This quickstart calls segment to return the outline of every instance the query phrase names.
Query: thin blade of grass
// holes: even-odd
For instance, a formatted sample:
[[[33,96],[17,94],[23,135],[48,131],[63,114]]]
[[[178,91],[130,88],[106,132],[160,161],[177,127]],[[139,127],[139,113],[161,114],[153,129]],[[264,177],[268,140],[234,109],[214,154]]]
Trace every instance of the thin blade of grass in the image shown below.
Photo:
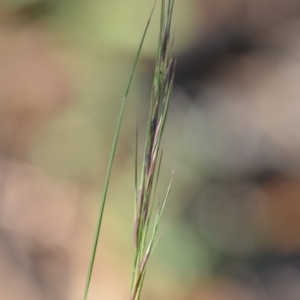
[[[135,220],[137,215],[138,195],[138,184],[137,180],[138,174],[137,168],[138,162],[138,122],[137,120],[136,131],[136,135],[135,152],[135,171],[134,169],[135,177]]]
[[[155,6],[156,2],[155,2],[143,33],[142,37],[134,62],[133,66],[127,86],[125,92],[122,102],[117,124],[113,142],[111,153],[108,165],[108,168],[105,181],[100,210],[98,216],[96,232],[93,245],[91,257],[89,265],[87,277],[83,299],[86,300],[87,298],[94,266],[95,259],[101,227],[103,216],[106,200],[111,174],[112,167],[116,150],[119,135],[122,121],[125,107],[132,81],[140,55],[141,51],[149,26]]]

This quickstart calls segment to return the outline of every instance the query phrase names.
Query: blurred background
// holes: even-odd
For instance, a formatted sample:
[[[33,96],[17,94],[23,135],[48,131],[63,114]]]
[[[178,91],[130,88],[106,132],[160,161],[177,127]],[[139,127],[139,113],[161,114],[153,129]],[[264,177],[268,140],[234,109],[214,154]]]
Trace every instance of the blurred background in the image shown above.
[[[300,0],[187,0],[175,2],[176,39],[174,53],[177,58],[175,85],[164,141],[164,158],[160,184],[160,194],[165,192],[174,166],[175,172],[173,187],[161,225],[168,224],[152,258],[145,283],[142,299],[209,300],[247,299],[252,300],[300,300],[300,171],[300,84]],[[153,5],[152,1],[122,0],[1,0],[0,7],[0,300],[37,299],[70,300],[82,299],[100,199],[115,127],[122,98],[141,36]],[[134,161],[136,123],[138,118],[140,133],[145,129],[159,26],[159,10],[157,6],[127,105],[110,187],[89,299],[128,299],[133,259]],[[141,151],[144,143],[141,137],[139,144]]]

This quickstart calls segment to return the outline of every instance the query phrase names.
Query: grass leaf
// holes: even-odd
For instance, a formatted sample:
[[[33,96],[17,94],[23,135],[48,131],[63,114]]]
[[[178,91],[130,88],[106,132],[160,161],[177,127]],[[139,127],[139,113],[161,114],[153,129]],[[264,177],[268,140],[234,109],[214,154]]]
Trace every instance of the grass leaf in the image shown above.
[[[96,230],[92,252],[89,265],[87,277],[83,299],[85,300],[87,299],[93,270],[95,259],[98,243],[100,232],[107,195],[110,180],[112,167],[116,150],[123,116],[126,103],[134,74],[136,69],[137,64],[148,29],[152,15],[154,10],[155,4],[154,4],[149,18],[143,33],[141,41],[136,55],[131,73],[122,102],[117,124],[115,133],[107,171],[101,203],[100,209],[98,217]]]

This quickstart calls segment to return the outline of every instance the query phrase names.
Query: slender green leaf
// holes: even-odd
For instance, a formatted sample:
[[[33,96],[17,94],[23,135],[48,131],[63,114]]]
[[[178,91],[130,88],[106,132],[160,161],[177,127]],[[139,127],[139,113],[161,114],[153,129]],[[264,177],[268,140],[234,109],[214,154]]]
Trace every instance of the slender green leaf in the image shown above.
[[[99,237],[103,216],[106,200],[111,174],[112,167],[116,150],[118,140],[122,121],[123,116],[126,102],[127,100],[133,77],[141,51],[148,29],[152,15],[154,10],[155,4],[154,4],[149,18],[145,28],[143,34],[137,53],[130,76],[124,96],[122,102],[118,120],[113,142],[111,153],[109,161],[108,168],[105,181],[103,194],[102,195],[102,200],[98,218],[95,237],[89,266],[83,299],[86,300],[87,298],[94,266],[95,259],[98,243]]]

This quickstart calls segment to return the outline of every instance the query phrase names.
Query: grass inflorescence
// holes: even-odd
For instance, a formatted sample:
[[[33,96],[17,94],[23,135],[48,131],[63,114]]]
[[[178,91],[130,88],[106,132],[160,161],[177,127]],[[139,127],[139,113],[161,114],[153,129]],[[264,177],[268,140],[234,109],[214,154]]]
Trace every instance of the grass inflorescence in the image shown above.
[[[175,35],[171,35],[171,23],[174,4],[174,0],[167,1],[162,1],[160,27],[158,46],[154,76],[150,101],[150,108],[146,133],[146,140],[143,158],[141,177],[139,185],[139,191],[136,183],[136,201],[134,234],[135,252],[134,267],[131,292],[131,300],[137,300],[139,299],[149,259],[157,242],[157,232],[163,209],[170,191],[172,178],[166,193],[162,201],[158,201],[156,193],[163,152],[161,149],[161,142],[167,116],[173,85],[174,77],[175,63],[171,56],[171,52]],[[155,214],[153,214],[153,209],[156,201],[158,207]],[[137,181],[137,152],[136,159],[135,177]],[[149,232],[150,224],[153,224],[152,231]]]

